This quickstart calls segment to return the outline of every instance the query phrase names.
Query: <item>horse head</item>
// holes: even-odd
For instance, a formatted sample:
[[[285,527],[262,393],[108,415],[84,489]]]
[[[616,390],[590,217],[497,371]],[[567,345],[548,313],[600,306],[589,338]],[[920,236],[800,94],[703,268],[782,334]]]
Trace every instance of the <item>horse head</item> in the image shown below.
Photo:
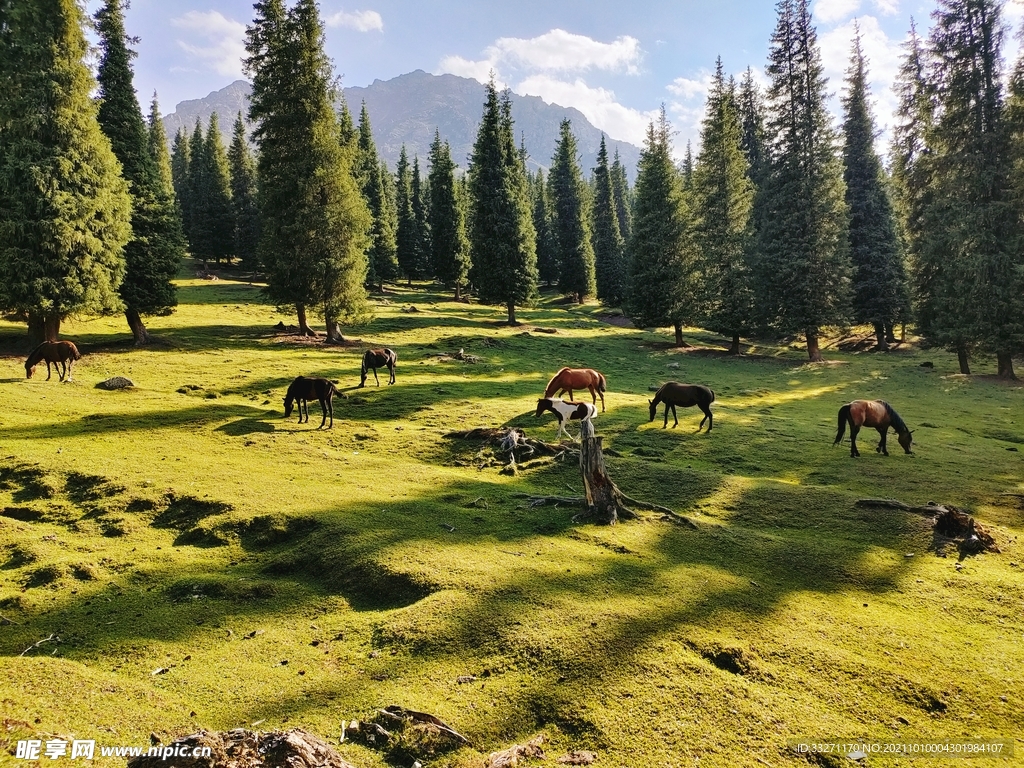
[[[904,450],[906,454],[912,454],[911,445],[912,447],[912,430],[908,429],[902,433],[899,433],[897,438],[899,443]]]
[[[656,416],[657,405],[653,400],[648,400],[649,404],[649,421],[653,421]]]
[[[537,401],[537,409],[534,415],[537,417],[541,416],[545,411],[551,409],[551,399],[547,398],[542,398]]]
[[[26,378],[29,379],[32,377],[34,370],[34,365],[33,365],[26,361],[25,365],[26,373]]]
[[[286,418],[290,416],[292,412],[293,408],[293,399],[287,396],[284,400],[284,414]]]

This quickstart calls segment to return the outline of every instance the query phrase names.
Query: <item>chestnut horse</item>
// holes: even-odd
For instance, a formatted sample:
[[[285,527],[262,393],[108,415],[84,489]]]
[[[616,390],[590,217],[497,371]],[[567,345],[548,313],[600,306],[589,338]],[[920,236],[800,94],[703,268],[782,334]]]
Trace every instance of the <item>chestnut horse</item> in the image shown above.
[[[54,363],[55,370],[59,364],[61,367],[58,372],[60,381],[70,380],[73,361],[81,359],[81,355],[74,343],[67,341],[56,341],[52,342],[46,341],[34,348],[25,362],[26,378],[31,378],[35,366],[40,362],[45,360],[47,364],[47,382],[51,377],[50,363]]]
[[[899,415],[887,402],[880,400],[855,400],[841,407],[838,413],[838,431],[833,445],[839,444],[844,437],[847,421],[850,426],[851,448],[851,457],[860,457],[859,451],[856,446],[856,439],[861,426],[876,428],[881,437],[875,451],[887,456],[886,443],[887,432],[890,425],[896,433],[899,443],[907,455],[911,454],[912,432]]]
[[[713,429],[713,416],[709,406],[715,401],[714,392],[706,386],[667,382],[657,392],[653,401],[649,400],[649,421],[653,421],[656,415],[657,407],[660,403],[665,402],[664,424],[662,428],[667,428],[667,420],[670,407],[674,418],[673,429],[679,424],[676,412],[676,406],[685,407],[698,406],[705,415],[698,428],[698,432],[703,428],[704,422],[708,422],[708,433]]]
[[[299,423],[303,423],[303,409],[305,405],[305,423],[309,421],[307,399],[318,398],[322,410],[323,416],[319,429],[323,429],[330,415],[330,424],[329,428],[333,428],[333,397],[338,393],[334,383],[326,379],[298,376],[289,387],[284,401],[285,413],[286,418],[291,415],[293,408],[293,401],[298,401]]]
[[[397,361],[397,355],[393,350],[386,348],[385,349],[369,350],[363,356],[361,368],[361,382],[359,386],[364,388],[368,373],[368,370],[372,369],[374,374],[377,385],[379,388],[379,378],[377,378],[377,367],[387,367],[390,373],[390,379],[388,383],[390,385],[395,384],[395,368]]]
[[[604,393],[606,389],[606,380],[603,374],[593,369],[575,369],[563,367],[552,378],[548,383],[545,390],[544,397],[551,398],[567,392],[570,402],[573,398],[573,389],[586,389],[590,391],[595,407],[598,395],[602,402],[602,413],[605,409]]]

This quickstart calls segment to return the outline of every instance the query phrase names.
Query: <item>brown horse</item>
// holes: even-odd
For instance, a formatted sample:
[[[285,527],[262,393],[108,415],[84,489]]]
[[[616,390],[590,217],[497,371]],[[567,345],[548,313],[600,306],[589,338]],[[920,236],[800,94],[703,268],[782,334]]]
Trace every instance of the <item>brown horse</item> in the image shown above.
[[[395,384],[395,368],[397,361],[397,354],[389,348],[384,349],[369,350],[363,355],[361,370],[361,382],[359,387],[364,387],[365,385],[369,369],[372,369],[374,374],[377,385],[379,388],[379,379],[377,376],[377,367],[387,367],[390,373],[390,379],[388,383],[390,385]]]
[[[704,422],[708,422],[708,433],[713,429],[713,416],[709,406],[715,401],[714,392],[706,386],[667,382],[657,392],[653,401],[649,399],[649,421],[653,421],[656,415],[657,408],[660,403],[665,402],[664,423],[662,428],[667,428],[667,420],[670,407],[674,418],[673,429],[679,424],[676,412],[676,406],[685,407],[698,406],[705,415],[698,428],[698,432],[703,428]]]
[[[46,341],[34,348],[25,362],[26,378],[31,378],[35,367],[38,363],[45,360],[47,364],[47,382],[51,377],[50,363],[54,363],[55,370],[60,364],[59,381],[71,380],[71,370],[73,362],[80,359],[81,355],[74,343],[67,341],[58,341],[52,342]]]
[[[604,393],[606,389],[606,380],[603,374],[593,369],[574,369],[563,366],[551,379],[546,386],[544,397],[549,398],[556,397],[567,391],[570,402],[573,401],[573,389],[586,389],[590,391],[595,405],[599,395],[602,403],[602,413],[605,409]]]
[[[839,444],[844,437],[847,421],[850,426],[851,448],[851,457],[860,457],[855,441],[861,426],[876,428],[881,437],[875,451],[887,456],[886,443],[887,431],[891,425],[897,435],[898,441],[907,454],[912,454],[912,432],[899,415],[887,402],[880,400],[855,400],[841,407],[838,413],[838,431],[833,445]]]
[[[293,408],[293,401],[298,401],[299,423],[303,423],[303,409],[305,405],[305,423],[309,421],[307,399],[318,398],[322,410],[323,416],[319,429],[323,429],[330,415],[330,424],[329,428],[333,428],[333,397],[337,394],[337,390],[333,382],[323,378],[318,378],[298,376],[289,387],[284,401],[285,413],[286,418],[291,415]]]

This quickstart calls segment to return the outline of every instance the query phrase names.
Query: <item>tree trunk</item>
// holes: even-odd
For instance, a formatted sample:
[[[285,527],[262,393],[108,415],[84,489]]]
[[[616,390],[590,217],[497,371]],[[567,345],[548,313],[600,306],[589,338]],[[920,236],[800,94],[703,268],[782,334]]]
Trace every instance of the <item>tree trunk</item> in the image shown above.
[[[44,319],[44,333],[46,341],[53,342],[59,339],[61,320],[60,315],[47,315]]]
[[[507,302],[508,320],[508,324],[512,326],[518,325],[516,318],[515,311],[515,306],[513,302]]]
[[[885,338],[888,343],[892,344],[897,342],[894,331],[894,325],[891,323],[887,323],[884,325],[885,331]],[[905,324],[904,326],[904,334],[905,332]]]
[[[998,369],[998,377],[1004,379],[1016,380],[1016,378],[1013,366],[1012,354],[1008,352],[997,353]]]
[[[740,338],[739,334],[733,334],[731,344],[729,351],[729,355],[740,355]]]
[[[327,331],[327,336],[325,342],[331,344],[342,344],[346,342],[341,331],[340,325],[337,319],[326,315],[325,318],[325,323]]]
[[[128,325],[132,332],[135,346],[145,346],[151,342],[151,338],[146,328],[138,311],[131,308],[126,308],[125,315]]]
[[[28,335],[30,344],[33,348],[46,341],[45,330],[45,324],[44,317],[34,313],[30,313],[28,320]]]
[[[674,323],[675,341],[675,347],[684,347],[681,324],[679,323]]]
[[[969,375],[971,372],[970,370],[967,350],[964,345],[957,346],[957,352],[960,370],[961,374]]]
[[[907,325],[905,322],[901,324],[901,331],[900,342],[905,344],[906,340],[906,331]]]
[[[455,285],[455,289],[454,300],[457,302],[461,301],[461,284],[457,281]]]
[[[299,330],[300,335],[307,336],[316,336],[316,333],[308,325],[305,304],[297,304],[296,307]]]
[[[806,333],[807,347],[809,358],[811,362],[822,362],[823,358],[819,347],[818,334],[817,329],[807,329]]]
[[[887,328],[891,328],[891,326],[886,326],[882,323],[873,323],[876,337],[876,351],[889,351],[889,343]]]
[[[580,465],[586,492],[587,511],[580,517],[604,524],[613,525],[622,517],[636,517],[624,504],[621,493],[612,480],[608,477],[602,450],[602,438],[595,436],[592,422],[584,419],[581,423],[581,442]]]

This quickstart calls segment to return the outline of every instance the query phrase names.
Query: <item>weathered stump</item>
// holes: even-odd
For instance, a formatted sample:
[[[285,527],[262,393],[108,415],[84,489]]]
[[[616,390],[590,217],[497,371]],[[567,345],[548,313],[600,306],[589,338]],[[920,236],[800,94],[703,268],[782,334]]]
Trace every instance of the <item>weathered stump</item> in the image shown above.
[[[627,519],[636,518],[635,514],[625,506],[623,494],[607,474],[602,447],[602,438],[595,436],[592,423],[589,419],[581,422],[581,441],[580,464],[586,495],[587,510],[574,519],[589,519],[599,523],[613,525],[622,517]]]

